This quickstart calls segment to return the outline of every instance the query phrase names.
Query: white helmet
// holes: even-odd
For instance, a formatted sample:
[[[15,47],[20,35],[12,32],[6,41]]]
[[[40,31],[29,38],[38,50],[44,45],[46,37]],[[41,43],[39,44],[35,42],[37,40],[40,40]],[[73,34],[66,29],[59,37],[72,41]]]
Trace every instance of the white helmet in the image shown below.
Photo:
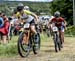
[[[23,3],[19,3],[18,6],[24,6]]]
[[[24,6],[25,11],[26,10],[29,10],[29,6]]]
[[[55,17],[59,17],[60,16],[60,12],[58,11],[57,10],[54,14]]]

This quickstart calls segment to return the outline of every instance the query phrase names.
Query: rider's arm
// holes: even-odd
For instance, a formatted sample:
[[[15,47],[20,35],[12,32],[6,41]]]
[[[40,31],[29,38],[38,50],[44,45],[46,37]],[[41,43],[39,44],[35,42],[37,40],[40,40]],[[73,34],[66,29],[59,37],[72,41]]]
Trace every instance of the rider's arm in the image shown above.
[[[60,19],[64,22],[64,26],[66,27],[67,23],[65,19],[63,18]]]
[[[66,27],[67,23],[65,19],[61,17],[60,19],[64,22],[64,26],[66,30]]]
[[[37,22],[38,20],[38,16],[36,14],[32,13],[32,14],[36,19]]]
[[[20,19],[20,13],[18,12],[14,15],[19,19]]]
[[[38,21],[38,16],[34,13],[28,10],[25,10],[26,13],[30,15],[35,16],[33,17],[37,20],[35,21]]]
[[[67,23],[65,19],[61,17],[60,18],[60,19],[63,23],[64,21],[64,25],[66,28]]]
[[[49,25],[50,27],[53,21],[53,18],[50,18],[49,21]]]
[[[67,24],[66,20],[64,20],[65,25],[64,23],[65,27]]]
[[[67,30],[67,26],[66,28],[67,24],[66,20],[64,20],[64,25],[66,30]]]

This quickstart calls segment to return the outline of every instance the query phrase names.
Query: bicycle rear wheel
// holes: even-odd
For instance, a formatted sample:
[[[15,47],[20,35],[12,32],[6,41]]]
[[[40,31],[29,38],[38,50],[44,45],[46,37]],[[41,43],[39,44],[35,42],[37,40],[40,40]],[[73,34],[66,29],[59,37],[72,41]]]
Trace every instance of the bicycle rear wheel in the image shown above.
[[[39,32],[38,34],[37,32],[37,38],[36,40],[34,36],[33,41],[33,50],[34,54],[37,54],[39,52],[40,48],[41,41],[40,36]]]

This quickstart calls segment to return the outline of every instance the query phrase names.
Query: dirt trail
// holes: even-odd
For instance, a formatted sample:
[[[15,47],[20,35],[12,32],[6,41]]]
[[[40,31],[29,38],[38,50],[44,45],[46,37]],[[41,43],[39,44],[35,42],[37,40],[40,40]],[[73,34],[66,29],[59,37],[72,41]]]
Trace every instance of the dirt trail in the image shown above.
[[[6,61],[4,60],[9,61],[75,61],[75,38],[67,37],[65,39],[64,48],[62,49],[63,50],[57,53],[56,54],[54,50],[54,46],[52,40],[52,39],[42,42],[41,46],[41,50],[40,50],[39,54],[35,55],[31,52],[29,56],[26,58],[22,58],[19,56],[14,57],[10,58],[0,58],[0,61]]]

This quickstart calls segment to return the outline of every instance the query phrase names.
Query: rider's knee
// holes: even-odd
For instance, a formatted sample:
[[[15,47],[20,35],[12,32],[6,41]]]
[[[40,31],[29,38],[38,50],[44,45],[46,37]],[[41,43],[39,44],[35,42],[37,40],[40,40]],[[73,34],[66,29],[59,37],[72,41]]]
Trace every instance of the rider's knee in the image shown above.
[[[31,28],[30,26],[31,30],[35,30],[35,26],[31,26]]]

